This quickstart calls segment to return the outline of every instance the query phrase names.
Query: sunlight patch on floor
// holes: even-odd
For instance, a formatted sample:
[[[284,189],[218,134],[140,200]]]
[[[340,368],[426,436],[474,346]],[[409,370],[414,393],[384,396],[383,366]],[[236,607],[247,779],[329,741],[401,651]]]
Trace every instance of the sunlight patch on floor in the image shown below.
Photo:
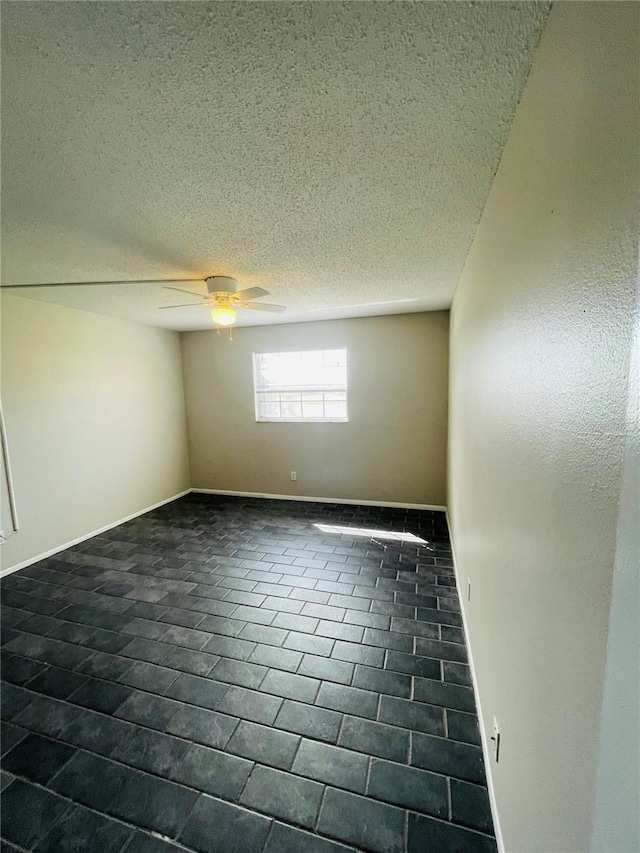
[[[406,542],[413,542],[421,544],[428,544],[425,540],[411,533],[405,532],[389,531],[333,525],[315,523],[315,527],[326,533],[333,533],[343,535],[351,535],[372,538]]]

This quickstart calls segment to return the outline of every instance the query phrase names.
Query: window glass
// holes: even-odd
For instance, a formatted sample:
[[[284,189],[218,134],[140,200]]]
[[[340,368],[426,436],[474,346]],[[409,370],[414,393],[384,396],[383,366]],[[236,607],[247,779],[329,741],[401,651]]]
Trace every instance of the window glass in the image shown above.
[[[256,420],[277,421],[347,421],[347,356],[346,349],[275,353],[254,353],[254,384]]]

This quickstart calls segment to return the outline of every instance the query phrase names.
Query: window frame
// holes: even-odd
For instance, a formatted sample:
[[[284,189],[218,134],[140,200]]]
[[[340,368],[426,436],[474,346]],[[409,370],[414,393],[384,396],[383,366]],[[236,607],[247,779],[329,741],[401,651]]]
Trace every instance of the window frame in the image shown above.
[[[253,352],[252,357],[253,381],[254,415],[256,423],[348,423],[349,419],[348,402],[348,371],[347,348],[343,346],[324,349],[293,350],[262,352]],[[295,355],[301,353],[321,353],[339,351],[344,352],[345,362],[345,378],[344,387],[339,389],[331,388],[306,388],[302,386],[291,388],[286,391],[271,391],[267,389],[258,388],[257,381],[258,372],[257,367],[257,357],[268,355]],[[307,391],[322,394],[337,392],[345,394],[345,417],[265,417],[260,414],[260,404],[259,395],[267,393],[304,393]],[[282,407],[282,399],[278,403]],[[323,395],[323,406],[325,401]]]

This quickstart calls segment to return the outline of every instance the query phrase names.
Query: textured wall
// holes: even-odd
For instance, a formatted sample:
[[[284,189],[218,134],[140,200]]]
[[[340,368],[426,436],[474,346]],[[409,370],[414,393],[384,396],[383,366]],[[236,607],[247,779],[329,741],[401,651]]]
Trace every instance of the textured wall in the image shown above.
[[[631,349],[627,420],[627,435],[620,490],[617,539],[603,697],[600,748],[592,853],[605,853],[640,850],[640,694],[640,547],[640,275],[636,305],[636,327]]]
[[[2,548],[2,569],[6,569],[170,497],[189,487],[185,418],[179,341],[178,334],[3,294],[2,303],[2,400],[9,442],[20,529]],[[1,517],[5,530],[9,529],[5,505]]]
[[[638,244],[638,149],[637,50],[639,6],[632,3],[558,3],[551,13],[454,301],[451,326],[449,506],[458,571],[463,582],[472,579],[472,598],[465,608],[486,732],[495,714],[503,732],[500,762],[491,766],[506,851],[580,853],[588,849],[594,810],[598,737],[616,536]],[[632,748],[627,731],[618,734]]]
[[[212,331],[187,333],[182,335],[192,481],[194,487],[267,493],[444,505],[445,494],[448,338],[448,312],[236,329],[232,343]],[[252,352],[344,347],[348,349],[348,423],[256,423],[254,413]],[[297,471],[297,482],[290,481],[290,470]]]

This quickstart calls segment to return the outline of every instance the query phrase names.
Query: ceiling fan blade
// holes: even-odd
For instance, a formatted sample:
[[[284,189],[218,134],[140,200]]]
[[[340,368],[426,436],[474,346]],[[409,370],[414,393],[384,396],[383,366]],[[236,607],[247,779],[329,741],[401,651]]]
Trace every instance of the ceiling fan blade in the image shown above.
[[[264,303],[242,302],[237,306],[238,308],[262,311],[277,313],[281,313],[287,310],[285,306],[276,305]]]
[[[165,282],[203,282],[205,279],[181,279],[173,278],[171,279],[156,279],[138,280],[116,281],[97,281],[75,282],[38,283],[6,285],[0,285],[0,289],[34,288],[51,287],[76,287],[99,286],[113,286],[133,284],[161,284]]]
[[[269,295],[269,291],[265,290],[260,287],[252,287],[243,290],[234,292],[233,295],[236,299],[240,299],[241,301],[259,298]]]
[[[177,288],[169,286],[166,286],[162,289],[172,290],[178,292],[187,294],[195,297],[199,299],[203,299],[204,295],[180,288]]]
[[[175,305],[159,306],[158,307],[160,310],[186,307],[213,307],[211,303],[207,302],[202,302],[198,303],[192,303]]]

